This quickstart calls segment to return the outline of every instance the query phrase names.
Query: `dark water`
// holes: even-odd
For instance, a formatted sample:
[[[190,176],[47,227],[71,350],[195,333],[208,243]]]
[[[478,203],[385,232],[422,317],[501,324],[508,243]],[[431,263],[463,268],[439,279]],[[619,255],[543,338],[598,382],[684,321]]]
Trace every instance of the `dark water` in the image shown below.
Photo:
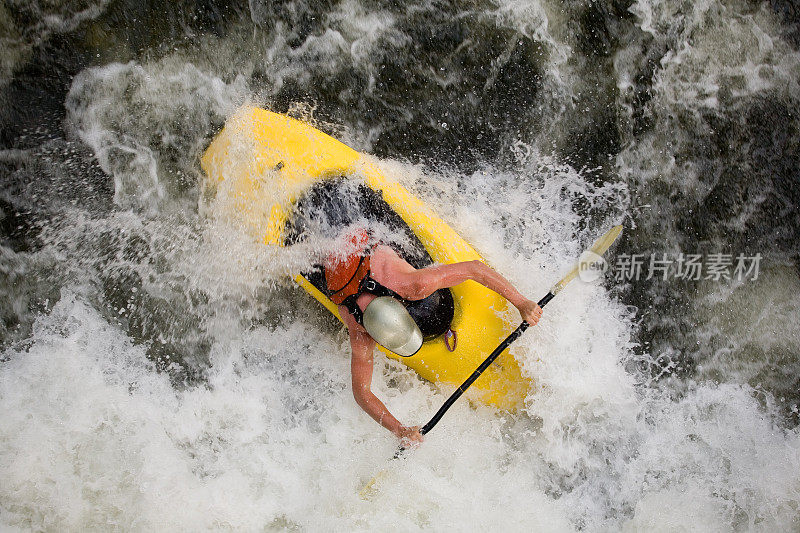
[[[800,281],[800,116],[798,6],[791,2],[429,2],[418,4],[356,0],[341,2],[7,2],[0,6],[0,338],[0,402],[9,418],[0,465],[9,482],[0,490],[0,521],[25,528],[219,529],[476,529],[504,523],[507,529],[616,529],[791,530],[799,527]],[[437,446],[434,435],[416,463],[395,472],[394,486],[416,495],[398,504],[389,488],[370,505],[328,488],[357,486],[394,444],[354,408],[347,389],[347,349],[340,328],[287,282],[286,274],[312,261],[308,251],[265,250],[214,219],[214,202],[203,197],[199,156],[230,114],[245,102],[292,114],[382,160],[390,173],[417,193],[532,298],[545,291],[593,238],[615,222],[626,226],[614,257],[718,253],[761,257],[758,279],[614,279],[615,258],[604,284],[565,293],[538,330],[521,344],[517,357],[536,380],[524,413],[510,419],[464,406]],[[424,418],[444,396],[393,364],[381,361],[376,385],[403,419]],[[58,502],[50,487],[78,487],[78,494]],[[464,503],[459,485],[495,504]],[[40,457],[30,449],[38,441],[57,443]]]

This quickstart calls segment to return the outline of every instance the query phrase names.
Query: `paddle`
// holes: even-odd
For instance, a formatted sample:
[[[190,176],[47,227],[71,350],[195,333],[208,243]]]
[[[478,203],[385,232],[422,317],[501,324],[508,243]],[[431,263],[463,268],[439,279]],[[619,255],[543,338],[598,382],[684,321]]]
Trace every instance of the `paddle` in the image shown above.
[[[449,409],[506,348],[520,337],[530,325],[524,320],[480,365],[453,393],[431,419],[420,429],[420,433],[424,435],[431,431]],[[595,256],[590,255],[589,260],[593,260],[597,256],[601,256],[613,243],[621,232],[623,226],[619,225],[614,227],[598,239],[586,252],[592,252]],[[538,306],[543,307],[553,299],[555,295],[577,276],[585,261],[579,260],[571,271],[554,285],[546,295],[538,301]],[[363,497],[382,476],[383,472],[374,477],[360,492]],[[406,448],[401,445],[394,455],[393,460],[401,457]]]

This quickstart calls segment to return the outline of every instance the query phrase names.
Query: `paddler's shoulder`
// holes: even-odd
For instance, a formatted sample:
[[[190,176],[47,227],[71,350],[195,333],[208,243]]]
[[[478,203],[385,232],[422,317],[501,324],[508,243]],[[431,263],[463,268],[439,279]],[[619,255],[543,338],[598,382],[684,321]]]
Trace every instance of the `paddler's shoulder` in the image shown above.
[[[372,251],[370,257],[370,262],[371,274],[376,281],[381,282],[377,277],[384,276],[391,276],[394,274],[405,274],[414,272],[416,269],[404,259],[390,246],[383,244],[378,244]]]

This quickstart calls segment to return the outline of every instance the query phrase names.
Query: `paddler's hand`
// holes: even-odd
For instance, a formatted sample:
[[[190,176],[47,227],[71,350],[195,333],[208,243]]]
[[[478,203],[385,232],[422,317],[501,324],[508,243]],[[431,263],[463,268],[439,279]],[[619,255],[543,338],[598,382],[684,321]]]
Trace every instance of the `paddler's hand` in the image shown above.
[[[420,431],[420,427],[418,426],[410,427],[402,426],[399,431],[398,437],[401,439],[401,446],[404,448],[415,448],[423,442],[424,438]]]
[[[542,315],[542,309],[537,303],[530,300],[526,300],[517,307],[521,316],[529,325],[533,326],[537,324]]]

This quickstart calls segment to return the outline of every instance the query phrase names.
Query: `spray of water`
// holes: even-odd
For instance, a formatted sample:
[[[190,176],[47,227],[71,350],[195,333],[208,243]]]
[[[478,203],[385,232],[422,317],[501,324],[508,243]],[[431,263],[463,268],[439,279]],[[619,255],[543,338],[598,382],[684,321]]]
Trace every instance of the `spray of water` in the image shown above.
[[[97,64],[83,65],[53,98],[63,113],[43,130],[19,132],[0,153],[3,176],[0,270],[3,351],[0,357],[0,528],[131,530],[508,530],[513,531],[792,530],[800,527],[800,434],[796,428],[797,318],[796,226],[767,220],[776,212],[796,218],[792,173],[797,119],[768,120],[797,103],[797,53],[768,8],[735,2],[635,2],[627,10],[615,5],[508,2],[462,6],[447,2],[407,7],[364,2],[271,4],[254,1],[227,12],[190,6],[165,7],[165,24],[151,23],[153,45],[134,52],[119,42],[147,43],[131,26],[100,33],[107,16],[127,20],[131,6],[65,9],[75,25],[59,27],[78,51],[94,58],[98,34],[115,42]],[[241,218],[223,216],[235,200],[223,186],[204,186],[198,156],[227,117],[245,102],[291,111],[361,150],[376,153],[382,170],[421,198],[530,298],[540,297],[604,228],[624,221],[627,234],[616,253],[744,247],[741,251],[777,250],[754,283],[572,283],[547,307],[544,318],[511,348],[532,384],[522,410],[512,413],[459,403],[407,460],[386,463],[397,442],[357,408],[349,388],[348,337],[337,322],[291,283],[289,274],[309,267],[335,244],[322,235],[289,249],[262,246]],[[424,423],[449,394],[397,363],[378,357],[373,389],[404,423]],[[362,484],[388,465],[389,472],[370,501],[357,496]],[[13,59],[8,86],[17,91],[25,58]]]

